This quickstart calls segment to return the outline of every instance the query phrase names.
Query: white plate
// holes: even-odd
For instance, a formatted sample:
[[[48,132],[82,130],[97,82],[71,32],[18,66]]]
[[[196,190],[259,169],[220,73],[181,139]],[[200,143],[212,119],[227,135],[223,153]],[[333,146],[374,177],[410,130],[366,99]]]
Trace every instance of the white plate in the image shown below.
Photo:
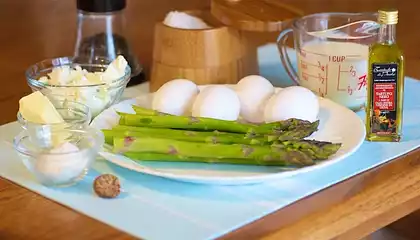
[[[122,167],[143,173],[180,181],[205,184],[233,185],[258,183],[272,179],[277,179],[284,178],[314,170],[334,163],[343,159],[356,151],[365,139],[365,128],[363,123],[359,117],[352,111],[327,99],[320,98],[320,112],[319,116],[320,122],[319,130],[310,137],[312,139],[336,142],[341,142],[342,146],[338,152],[328,160],[316,165],[293,170],[286,170],[280,167],[249,166],[218,164],[194,163],[154,162],[138,162],[117,154],[107,153],[102,153],[102,156],[111,162]],[[109,129],[118,124],[119,118],[115,111],[130,113],[135,113],[130,105],[135,105],[150,108],[151,101],[153,94],[146,94],[135,99],[131,99],[123,101],[111,107],[103,112],[94,119],[91,125],[98,129]]]

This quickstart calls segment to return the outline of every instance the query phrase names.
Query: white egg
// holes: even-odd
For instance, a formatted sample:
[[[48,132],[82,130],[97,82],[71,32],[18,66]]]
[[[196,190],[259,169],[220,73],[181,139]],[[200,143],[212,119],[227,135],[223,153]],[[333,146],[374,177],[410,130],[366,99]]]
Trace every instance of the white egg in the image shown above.
[[[152,109],[158,111],[174,115],[184,115],[189,114],[190,110],[195,98],[199,92],[197,85],[193,82],[189,80],[185,79],[174,79],[162,85],[154,95],[152,103]]]
[[[251,75],[241,79],[234,88],[239,98],[241,105],[240,116],[245,120],[249,122],[256,123],[260,123],[264,122],[264,107],[267,101],[274,93],[274,88],[270,81],[261,76],[255,75]]]
[[[192,116],[197,117],[204,117],[217,119],[224,120],[229,120],[233,121],[238,119],[240,110],[240,102],[238,97],[235,91],[226,86],[220,86],[209,86],[202,90],[198,95],[193,105],[192,112]]]
[[[298,86],[291,86],[293,87],[288,87],[281,90],[270,98],[267,102],[264,113],[265,122],[269,123],[272,122],[286,120],[291,118],[295,118],[303,120],[312,121],[310,122],[316,121],[319,111],[319,101],[317,96],[313,92],[306,88]]]

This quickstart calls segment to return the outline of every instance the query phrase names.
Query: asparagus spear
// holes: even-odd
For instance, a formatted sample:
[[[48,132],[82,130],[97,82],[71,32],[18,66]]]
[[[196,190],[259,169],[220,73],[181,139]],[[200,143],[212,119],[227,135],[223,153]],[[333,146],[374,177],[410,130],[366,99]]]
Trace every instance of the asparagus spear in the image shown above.
[[[250,124],[242,124],[232,121],[226,121],[208,118],[200,118],[180,116],[174,116],[170,115],[164,116],[146,116],[136,115],[130,114],[120,113],[120,124],[122,125],[142,127],[167,128],[182,129],[201,130],[206,131],[217,130],[221,131],[241,133],[245,133],[254,126]]]
[[[275,135],[279,141],[294,140],[299,140],[305,138],[309,136],[313,133],[318,130],[319,122],[319,120],[311,123],[307,123],[289,128],[287,131],[276,131]]]
[[[299,140],[312,134],[316,129],[318,123],[314,123],[308,128],[298,129],[290,131],[284,131],[281,135],[277,136],[273,135],[249,136],[249,134],[244,134],[221,132],[217,131],[209,132],[205,132],[182,130],[155,128],[136,127],[119,125],[115,126],[112,130],[102,130],[105,136],[105,142],[109,144],[113,144],[113,137],[148,137],[167,138],[177,140],[196,142],[219,143],[231,144],[235,143],[238,144],[261,145],[267,145],[279,140],[283,141],[288,140]]]
[[[267,160],[249,159],[243,159],[225,158],[221,159],[215,158],[206,158],[192,157],[177,155],[168,154],[160,153],[127,152],[123,154],[133,160],[148,161],[154,161],[177,162],[194,162],[207,163],[230,164],[252,165],[269,166],[286,166],[285,161],[281,160],[273,160],[265,161]]]
[[[307,126],[311,125],[311,122],[292,118],[288,120],[279,122],[269,123],[270,124],[254,125],[260,130],[258,131],[274,132],[274,133],[282,131],[286,129],[292,130],[294,127],[303,126]],[[173,116],[173,115],[161,112],[154,110],[132,105],[133,110],[136,112],[136,115],[147,116]],[[315,124],[318,126],[319,123]]]
[[[281,134],[285,131],[288,131],[296,129],[305,128],[315,128],[315,132],[319,124],[319,120],[316,121],[311,123],[309,121],[292,118],[289,119],[285,120],[271,123],[267,123],[259,125],[256,127],[250,130],[249,132],[259,134],[272,134],[277,135]]]
[[[123,154],[130,158],[135,160],[150,161],[163,161],[186,162],[220,163],[234,164],[253,165],[261,165],[282,166],[285,164],[284,161],[275,161],[275,160],[255,162],[248,159],[232,159],[204,158],[190,157],[178,155],[159,153],[137,152],[127,152]],[[304,152],[312,158],[318,160],[326,160],[330,156],[336,153],[339,148],[340,148],[341,144],[326,142],[311,140],[305,140],[303,141],[290,141],[278,143],[275,147],[288,148],[292,148],[296,150],[299,150]]]
[[[147,131],[151,133],[158,132],[164,132],[169,130],[172,131],[187,131],[184,135],[200,135],[206,133],[205,136],[223,135],[230,134],[237,137],[243,137],[247,139],[256,139],[260,141],[267,142],[271,143],[278,140],[280,141],[293,140],[299,140],[309,136],[317,130],[318,125],[319,121],[309,124],[311,125],[306,125],[299,128],[296,128],[292,131],[285,131],[277,132],[276,135],[272,134],[268,135],[261,135],[249,133],[245,134],[237,133],[223,132],[216,130],[209,132],[195,131],[181,130],[177,129],[155,128],[137,127],[133,126],[119,125],[114,126],[112,129],[118,131],[143,131],[141,132]]]
[[[114,138],[114,152],[118,153],[133,152],[148,152],[168,154],[202,158],[216,158],[221,160],[226,158],[231,159],[248,159],[255,162],[278,161],[284,161],[283,165],[300,166],[305,166],[314,164],[315,162],[304,152],[292,149],[267,146],[256,146],[237,144],[228,145],[224,144],[213,144],[193,142],[179,141],[170,139],[154,138],[138,138],[127,137],[123,138]]]
[[[313,159],[318,160],[325,160],[338,151],[342,144],[340,143],[333,143],[324,141],[310,140],[301,140],[297,141],[277,141],[272,145],[273,147],[293,149],[298,150],[304,152]]]
[[[245,134],[231,133],[220,132],[216,131],[210,132],[203,132],[171,129],[155,128],[134,127],[124,126],[118,126],[110,130],[105,129],[101,131],[103,132],[105,137],[105,142],[108,144],[113,144],[113,137],[150,137],[170,139],[187,141],[194,142],[218,143],[233,144],[231,143],[243,144],[258,145],[269,144],[265,137],[261,137],[247,138]]]
[[[313,140],[293,139],[289,136],[283,138],[291,140],[278,140],[279,136],[258,136],[251,139],[247,138],[242,134],[230,133],[214,131],[212,132],[203,132],[179,130],[168,129],[148,128],[125,126],[117,125],[111,130],[102,130],[104,133],[106,143],[113,144],[113,137],[151,137],[164,138],[194,142],[221,143],[228,144],[232,144],[267,145],[271,144],[275,147],[287,147],[296,149],[306,152],[312,159],[321,160],[325,160],[338,151],[341,146],[341,143],[334,143],[323,141]]]
[[[133,110],[135,111],[137,115],[148,116],[157,116],[168,115],[172,115],[170,114],[169,114],[161,112],[154,110],[141,107],[133,105],[132,106]]]
[[[280,134],[282,131],[295,129],[300,126],[305,127],[312,126],[312,124],[318,125],[318,121],[313,123],[307,121],[296,119],[291,119],[274,123],[258,125],[252,124],[240,123],[236,121],[229,121],[207,118],[203,118],[180,116],[164,115],[166,116],[143,116],[134,114],[120,113],[120,125],[143,127],[163,128],[184,129],[207,131],[216,130],[225,132],[242,133],[248,133],[252,135],[257,134]]]

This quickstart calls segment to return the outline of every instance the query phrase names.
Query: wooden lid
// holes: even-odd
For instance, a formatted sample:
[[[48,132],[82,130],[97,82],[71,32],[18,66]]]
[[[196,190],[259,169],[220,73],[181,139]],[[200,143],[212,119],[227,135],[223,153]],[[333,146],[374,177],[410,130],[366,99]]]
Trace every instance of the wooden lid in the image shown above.
[[[303,12],[299,9],[287,4],[281,2],[281,0],[211,0],[211,13],[220,21],[224,24],[241,30],[265,32],[271,32],[282,31],[285,21],[295,18],[303,16]]]

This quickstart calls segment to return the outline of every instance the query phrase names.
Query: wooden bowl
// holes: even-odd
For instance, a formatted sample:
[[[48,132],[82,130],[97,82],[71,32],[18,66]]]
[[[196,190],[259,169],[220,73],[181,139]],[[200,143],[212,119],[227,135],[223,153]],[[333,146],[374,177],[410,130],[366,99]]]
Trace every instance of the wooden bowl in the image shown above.
[[[152,72],[150,82],[150,91],[155,91],[166,82],[178,78],[183,78],[191,80],[198,84],[233,84],[238,82],[241,78],[251,74],[258,74],[257,51],[257,47],[240,31],[223,25],[214,18],[208,10],[201,11],[188,11],[188,13],[199,17],[214,28],[206,29],[180,29],[167,26],[160,22],[155,25]]]

